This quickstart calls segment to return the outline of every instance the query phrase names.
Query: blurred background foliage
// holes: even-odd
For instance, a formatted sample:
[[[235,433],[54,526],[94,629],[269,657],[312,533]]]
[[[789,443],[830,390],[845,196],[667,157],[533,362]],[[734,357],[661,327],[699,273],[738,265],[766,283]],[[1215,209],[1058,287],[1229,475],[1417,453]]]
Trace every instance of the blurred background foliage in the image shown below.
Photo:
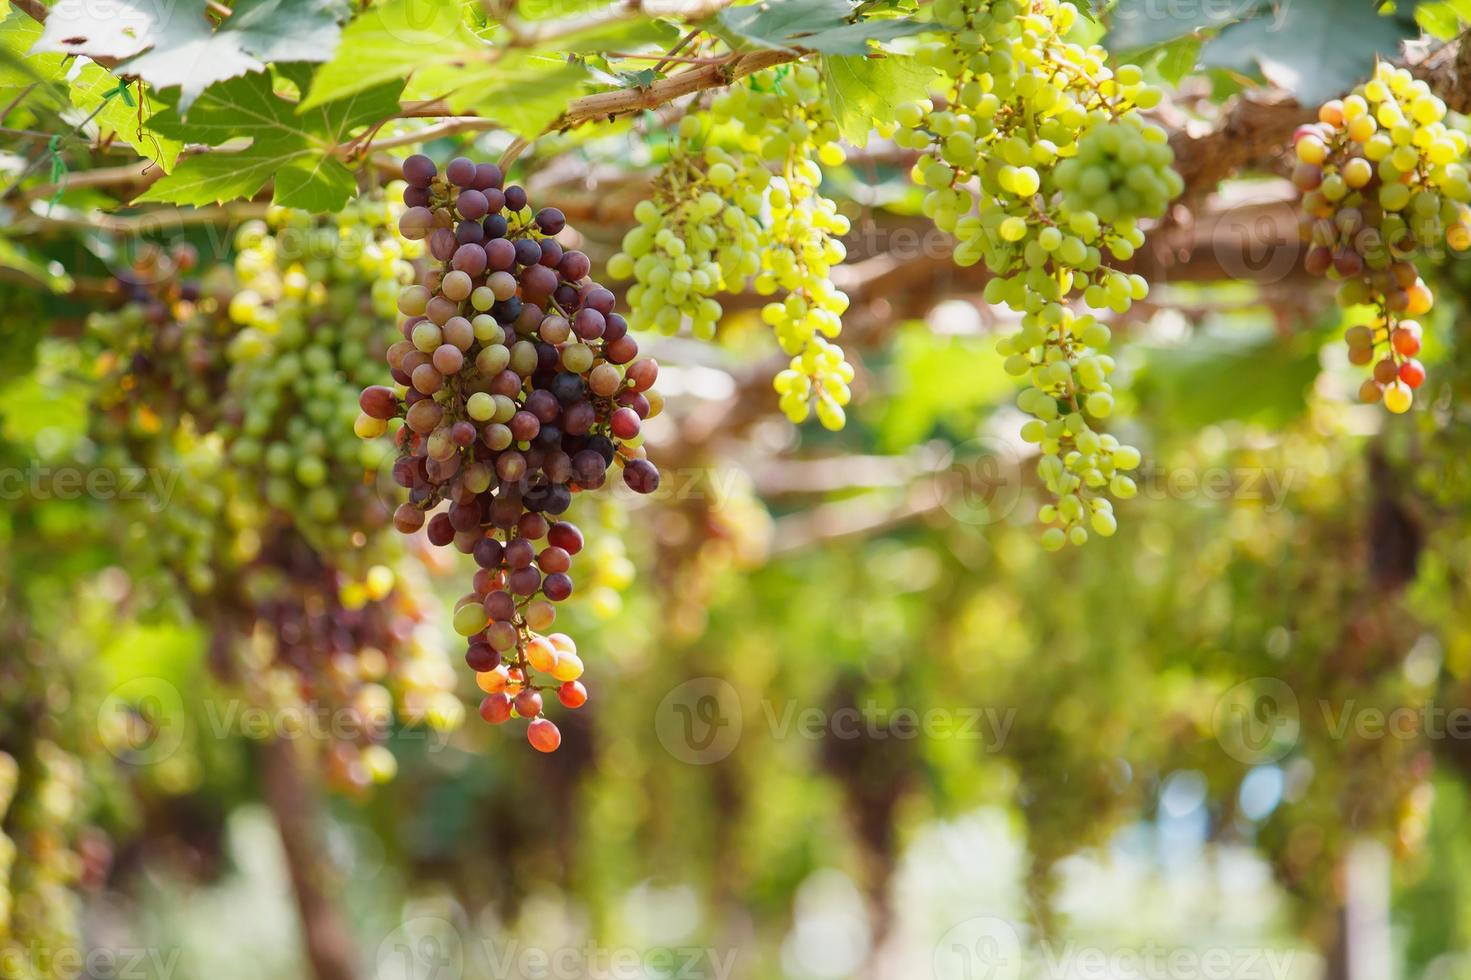
[[[1359,380],[1339,341],[1346,320],[1323,289],[1224,280],[1164,282],[1120,333],[1120,433],[1146,452],[1139,497],[1120,507],[1119,534],[1055,556],[1040,550],[1012,383],[994,352],[996,316],[941,255],[894,246],[919,202],[897,163],[881,159],[837,172],[832,187],[855,224],[852,256],[946,269],[854,308],[860,391],[841,434],[786,425],[766,388],[773,350],[751,307],[734,312],[718,349],[675,339],[652,343],[670,409],[648,437],[667,490],[637,504],[624,493],[579,515],[598,554],[596,584],[565,614],[589,669],[589,705],[563,717],[564,748],[547,758],[472,717],[479,694],[467,669],[453,675],[468,723],[391,724],[392,781],[345,778],[332,739],[271,736],[285,707],[229,657],[226,622],[208,615],[150,549],[127,545],[164,532],[165,518],[105,494],[59,495],[55,475],[100,467],[98,348],[83,323],[118,295],[69,287],[104,282],[148,251],[140,241],[57,224],[0,263],[0,331],[0,976],[66,976],[67,958],[115,951],[114,977],[302,977],[337,927],[360,977],[592,976],[619,957],[636,976],[825,977],[1471,977],[1471,617],[1471,333],[1466,259],[1439,267],[1423,356],[1431,375],[1414,412],[1400,419],[1353,402]],[[620,200],[586,175],[649,166],[661,153],[655,118],[544,139],[522,165],[553,192]],[[467,569],[409,548],[391,553],[397,580],[425,592],[425,618],[442,632]],[[1222,98],[1255,72],[1248,42],[1265,4],[1217,36],[1208,92]],[[234,228],[182,226],[151,238],[198,251],[201,277],[236,260]],[[574,222],[597,262],[611,251],[627,222],[589,210]],[[1174,33],[1121,46],[1159,45],[1154,77],[1200,47]],[[64,215],[114,203],[81,186],[54,201]],[[1456,18],[1454,4],[1419,4],[1420,16]],[[466,143],[442,139],[425,149],[443,159]],[[247,730],[250,711],[266,711],[265,736]]]

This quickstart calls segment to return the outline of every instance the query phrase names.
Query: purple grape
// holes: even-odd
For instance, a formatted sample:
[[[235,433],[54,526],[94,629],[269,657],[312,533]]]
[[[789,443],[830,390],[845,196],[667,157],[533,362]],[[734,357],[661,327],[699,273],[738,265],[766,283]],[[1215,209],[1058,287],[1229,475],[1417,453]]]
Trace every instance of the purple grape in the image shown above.
[[[603,335],[607,323],[603,314],[592,308],[588,307],[579,311],[572,320],[572,328],[582,340],[593,340]]]
[[[557,572],[547,576],[542,584],[542,589],[547,598],[555,602],[563,601],[571,595],[573,590],[573,584],[571,578],[563,572]]]
[[[658,471],[651,463],[643,459],[634,459],[627,462],[624,467],[624,479],[627,486],[636,492],[642,494],[648,494],[653,492],[659,487],[660,477]]]
[[[560,233],[566,226],[566,220],[562,211],[554,207],[546,207],[536,213],[535,222],[544,233],[550,236],[554,236]]]
[[[488,268],[497,271],[509,270],[514,266],[516,258],[516,251],[514,243],[504,238],[492,238],[485,246],[488,262]]]
[[[400,234],[405,238],[411,240],[421,240],[428,236],[433,228],[434,220],[432,212],[426,207],[409,207],[400,218],[399,225]]]
[[[469,188],[475,181],[477,169],[475,164],[466,157],[458,157],[450,161],[446,168],[446,177],[450,183],[462,188]]]
[[[434,257],[441,261],[448,261],[454,253],[458,245],[453,231],[447,228],[437,228],[430,236],[429,250]]]
[[[405,187],[403,195],[404,204],[409,207],[427,207],[431,199],[428,187],[418,187],[410,185]]]
[[[526,191],[518,185],[513,185],[506,188],[504,192],[507,206],[514,212],[518,212],[526,207],[528,200]]]
[[[456,229],[456,239],[461,245],[468,244],[482,244],[485,240],[485,231],[482,223],[475,221],[461,221]]]
[[[482,192],[493,188],[498,189],[503,185],[503,173],[497,165],[489,163],[477,164],[475,178],[471,187]]]
[[[583,305],[606,315],[612,312],[615,302],[615,295],[604,287],[594,285],[588,292]]]
[[[414,154],[404,160],[402,167],[403,176],[406,182],[412,186],[420,188],[427,188],[437,174],[437,168],[432,159],[422,154]]]
[[[486,250],[477,244],[470,243],[461,245],[452,255],[451,264],[454,269],[465,272],[473,278],[478,277],[486,270],[487,262]]]
[[[576,283],[589,274],[591,267],[590,258],[584,253],[577,250],[569,250],[564,253],[559,263],[559,270],[564,278]]]
[[[515,253],[517,264],[524,266],[531,266],[539,263],[541,255],[541,249],[538,241],[522,238],[514,242]]]
[[[486,196],[479,191],[468,189],[460,192],[456,201],[457,210],[466,220],[479,220],[489,213],[489,206]]]

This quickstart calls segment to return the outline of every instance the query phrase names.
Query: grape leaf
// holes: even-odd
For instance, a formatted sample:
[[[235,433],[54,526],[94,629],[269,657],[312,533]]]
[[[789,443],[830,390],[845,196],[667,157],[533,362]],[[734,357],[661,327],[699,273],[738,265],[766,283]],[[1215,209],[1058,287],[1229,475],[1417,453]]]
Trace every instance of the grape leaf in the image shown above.
[[[201,2],[195,11],[184,4],[156,27],[152,50],[125,63],[124,70],[144,78],[158,88],[180,86],[179,108],[185,111],[210,84],[264,68],[267,63],[279,60],[326,60],[336,46],[341,30],[337,19],[344,11],[336,0],[240,0],[233,13],[217,30],[212,29]]]
[[[1203,31],[1215,30],[1271,10],[1269,0],[1215,0],[1209,3],[1171,2],[1162,3],[1158,0],[1118,0],[1109,15],[1109,29],[1103,43],[1111,50],[1121,52],[1136,52],[1154,48],[1183,37],[1198,35]]]
[[[200,93],[213,83],[263,69],[268,62],[291,60],[320,61],[330,57],[340,34],[339,20],[348,13],[344,0],[240,0],[216,29],[207,14],[205,0],[181,0],[166,9],[142,0],[121,0],[105,5],[78,3],[59,4],[47,19],[46,30],[34,50],[126,59],[121,70],[144,79],[157,88],[180,87],[179,108],[185,112]]]
[[[924,97],[937,73],[912,57],[895,55],[879,58],[844,55],[823,57],[822,65],[829,105],[845,139],[859,146],[866,145],[875,120],[892,120],[898,104]]]
[[[529,139],[538,136],[560,115],[587,79],[587,71],[580,65],[562,62],[548,65],[532,55],[512,54],[480,69],[456,71],[461,85],[448,96],[450,107],[457,113],[473,109],[515,134]]]
[[[177,6],[166,7],[150,0],[114,0],[106,4],[78,3],[59,3],[49,10],[43,32],[31,51],[110,58],[126,58],[146,50],[154,41],[161,19],[171,14],[188,14],[187,8],[194,8],[203,17],[204,3],[184,0]]]
[[[448,64],[483,54],[488,49],[465,25],[464,10],[473,0],[442,2],[419,0],[389,0],[358,16],[345,28],[334,57],[318,71],[300,107],[302,111],[337,100],[391,80],[402,80],[417,69]]]
[[[1377,58],[1396,60],[1402,42],[1419,34],[1411,5],[1403,5],[1390,15],[1380,15],[1368,4],[1346,3],[1335,0],[1296,0],[1257,17],[1228,26],[1202,46],[1199,59],[1202,66],[1261,75],[1273,84],[1292,92],[1301,104],[1314,105],[1345,92],[1372,73]]]
[[[154,116],[153,124],[160,132],[178,138],[218,145],[242,137],[251,140],[248,147],[233,151],[219,149],[189,157],[171,174],[154,184],[138,200],[198,205],[251,197],[274,177],[274,201],[280,205],[322,211],[338,211],[356,189],[351,173],[335,158],[335,150],[355,128],[395,113],[403,81],[391,82],[298,115],[297,104],[274,93],[269,75],[257,73],[213,85],[195,103],[186,122],[173,107]],[[299,66],[284,66],[281,73],[304,84],[306,72]]]
[[[153,129],[151,119],[145,121],[140,132],[138,107],[116,94],[120,79],[95,63],[89,62],[80,66],[71,83],[70,96],[73,105],[87,113],[99,110],[93,120],[103,135],[111,133],[144,157],[159,163],[166,173],[172,170],[182,147],[181,141],[162,135]]]
[[[14,12],[0,23],[0,98],[7,102],[26,87],[36,82],[59,80],[63,74],[63,56],[58,54],[26,54],[42,35],[42,26],[21,12]]]
[[[929,25],[904,18],[872,18],[853,21],[854,9],[846,0],[769,0],[761,3],[723,9],[707,24],[736,48],[806,49],[834,55],[860,55],[869,51],[869,42],[888,40],[926,30]]]
[[[1162,79],[1177,87],[1183,78],[1195,70],[1201,45],[1200,41],[1192,37],[1186,37],[1161,46],[1161,53],[1156,67]]]

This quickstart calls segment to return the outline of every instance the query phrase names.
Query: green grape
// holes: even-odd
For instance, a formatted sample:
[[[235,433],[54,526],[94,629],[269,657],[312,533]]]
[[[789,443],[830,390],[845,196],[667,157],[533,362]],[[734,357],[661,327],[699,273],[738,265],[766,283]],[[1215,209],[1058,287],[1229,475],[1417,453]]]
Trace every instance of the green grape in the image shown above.
[[[1110,66],[1107,51],[1067,40],[1080,15],[1070,2],[1037,0],[1024,6],[971,0],[942,0],[930,9],[938,31],[920,46],[917,57],[940,73],[936,98],[907,103],[878,128],[902,147],[920,151],[910,177],[926,190],[922,211],[959,240],[953,256],[961,266],[983,262],[992,273],[983,297],[1022,313],[1019,329],[997,345],[1009,373],[1028,382],[1016,404],[1034,418],[1024,427],[1024,439],[1040,448],[1038,472],[1055,501],[1042,507],[1043,545],[1051,550],[1114,532],[1109,496],[1130,485],[1120,472],[1137,464],[1138,453],[1097,429],[1100,420],[1114,413],[1113,362],[1103,351],[1110,333],[1092,314],[1075,309],[1077,298],[1093,310],[1122,313],[1147,294],[1148,284],[1110,264],[1129,259],[1145,240],[1139,220],[1159,217],[1182,188],[1163,130],[1142,121],[1136,110],[1153,108],[1161,99],[1134,65]]]

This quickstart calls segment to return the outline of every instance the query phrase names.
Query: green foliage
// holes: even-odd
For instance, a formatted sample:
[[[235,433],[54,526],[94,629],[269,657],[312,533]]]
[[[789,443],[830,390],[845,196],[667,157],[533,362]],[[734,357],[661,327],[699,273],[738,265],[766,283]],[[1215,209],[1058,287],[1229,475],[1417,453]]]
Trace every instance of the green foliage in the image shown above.
[[[1201,42],[1198,54],[1187,56],[1202,67],[1225,69],[1254,77],[1260,76],[1295,93],[1302,103],[1310,106],[1341,94],[1370,74],[1376,59],[1397,60],[1401,44],[1417,34],[1415,2],[1397,4],[1388,12],[1378,12],[1371,3],[1345,3],[1338,0],[1302,0],[1285,5],[1258,0],[1238,0],[1225,4],[1160,4],[1145,0],[1121,0],[1111,9],[1106,43],[1115,51],[1140,54],[1189,36]],[[1167,78],[1179,78],[1188,49],[1175,49]]]
[[[218,149],[190,156],[175,171],[149,188],[136,202],[156,201],[197,205],[250,197],[274,179],[274,201],[281,205],[317,211],[339,211],[357,190],[353,175],[334,155],[353,130],[395,112],[402,83],[392,81],[316,107],[315,111],[298,115],[296,103],[276,93],[267,74],[256,73],[214,85],[196,102],[186,121],[175,108],[163,111],[151,120],[152,126],[167,136],[218,145],[246,136],[251,145],[237,151]],[[305,80],[304,72],[287,69],[288,78]]]
[[[869,51],[871,41],[886,41],[914,34],[927,29],[925,24],[904,18],[875,18],[856,20],[854,8],[845,0],[772,0],[766,3],[728,7],[720,11],[711,22],[711,29],[717,30],[737,48],[806,49],[829,55],[862,55]]]
[[[827,55],[821,59],[829,106],[845,140],[860,146],[866,145],[875,122],[892,119],[899,105],[925,96],[938,75],[934,69],[909,56],[868,57],[849,55]]]

